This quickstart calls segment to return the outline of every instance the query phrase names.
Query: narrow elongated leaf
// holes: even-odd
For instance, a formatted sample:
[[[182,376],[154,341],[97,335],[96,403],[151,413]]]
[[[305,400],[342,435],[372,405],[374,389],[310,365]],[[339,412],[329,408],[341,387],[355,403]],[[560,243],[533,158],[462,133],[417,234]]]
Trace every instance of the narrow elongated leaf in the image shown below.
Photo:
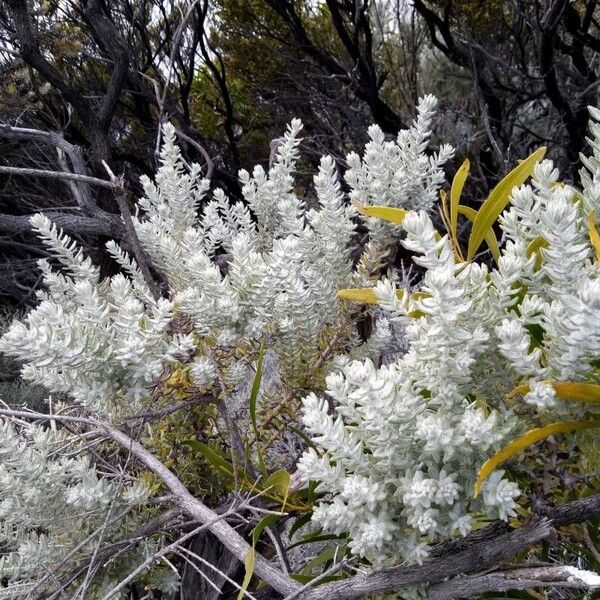
[[[598,427],[600,426],[600,420],[592,421],[577,421],[559,422],[538,428],[530,430],[520,437],[512,441],[491,457],[484,463],[479,471],[474,487],[473,496],[477,497],[480,492],[481,486],[490,474],[499,466],[526,448],[543,439],[556,433],[562,433]]]
[[[244,578],[241,585],[237,598],[237,600],[243,600],[245,594],[252,579],[254,572],[256,556],[256,552],[254,547],[251,547],[248,551],[244,560],[245,572]]]
[[[500,255],[500,251],[497,239],[492,228],[489,228],[485,234],[484,238],[495,261],[498,262]],[[477,211],[470,207],[460,205],[457,208],[457,212],[467,217],[473,224],[477,215]]]
[[[571,382],[550,382],[557,394],[561,399],[587,403],[600,403],[600,385],[591,383]]]
[[[233,477],[234,471],[233,465],[224,458],[215,450],[209,446],[196,440],[187,440],[185,444],[202,453],[209,462],[220,471],[228,476]]]
[[[339,298],[366,304],[378,304],[380,301],[376,295],[374,286],[368,288],[352,288],[339,290],[337,294]],[[421,299],[431,296],[425,292],[415,292],[410,295],[414,299]],[[397,289],[396,294],[397,298],[400,300],[404,299],[405,290]]]
[[[249,402],[249,408],[251,421],[256,441],[259,466],[261,472],[265,477],[267,473],[262,449],[261,449],[256,415],[257,399],[259,394],[263,369],[263,348],[261,348],[257,362],[256,371],[253,382]]]
[[[594,210],[589,212],[588,221],[588,227],[590,239],[594,247],[596,255],[596,261],[600,263],[600,235],[596,227]]]
[[[571,401],[596,404],[594,403],[600,403],[600,384],[580,382],[571,382],[547,381],[554,389],[558,397],[566,401]],[[514,388],[508,395],[508,397],[513,397],[517,395],[526,395],[530,390],[529,384],[523,384]]]
[[[549,246],[548,242],[545,238],[540,236],[531,241],[528,245],[526,250],[526,254],[528,258],[532,256],[535,253],[539,252],[540,250]]]
[[[514,187],[523,184],[531,174],[537,162],[542,159],[546,151],[546,147],[541,147],[521,162],[496,185],[477,213],[469,239],[467,259],[472,260],[485,237],[487,231],[493,224],[509,202],[511,192]]]
[[[373,287],[368,288],[341,289],[337,293],[338,298],[364,304],[378,304],[380,301],[375,292]]]
[[[450,218],[451,234],[455,240],[457,239],[458,211],[460,199],[464,185],[470,169],[470,161],[466,159],[456,173],[452,182],[450,194]]]
[[[540,236],[531,241],[527,247],[526,254],[528,258],[535,255],[535,262],[534,266],[536,271],[542,267],[543,261],[543,256],[541,250],[550,246],[546,239]]]
[[[312,519],[312,515],[308,514],[304,514],[297,518],[295,520],[288,533],[288,538],[291,540],[296,532],[308,523]]]
[[[380,206],[378,205],[368,206],[358,202],[353,202],[354,205],[358,212],[366,216],[377,218],[396,224],[401,224],[407,213],[405,210],[398,208],[387,206]]]
[[[314,533],[303,537],[302,540],[290,545],[285,549],[289,551],[294,548],[309,544],[317,543],[325,541],[342,539],[340,535],[330,534]]]
[[[247,554],[244,561],[245,569],[245,575],[236,600],[242,600],[251,581],[254,572],[256,556],[256,546],[262,533],[266,528],[275,524],[282,518],[278,515],[271,514],[264,517],[254,528],[252,534],[252,545]]]
[[[266,528],[274,525],[281,520],[282,516],[274,514],[269,514],[259,521],[253,530],[252,535],[252,546],[255,548],[262,533]]]
[[[338,298],[360,303],[365,304],[379,304],[380,300],[375,293],[373,286],[369,288],[356,288],[339,290],[337,293]],[[418,318],[424,315],[424,313],[418,310],[407,312],[407,316],[411,318]],[[411,296],[412,299],[419,299],[429,296],[426,292],[414,292]],[[403,300],[405,292],[402,290],[397,290],[396,295],[399,300]]]
[[[323,564],[333,560],[338,556],[343,556],[344,550],[338,546],[333,546],[323,550],[319,554],[306,564],[304,568],[302,569],[301,574],[309,574],[317,567]]]
[[[261,348],[257,361],[256,372],[253,381],[249,402],[250,416],[256,434],[257,432],[256,405],[261,383],[262,376],[263,356],[263,349]]]

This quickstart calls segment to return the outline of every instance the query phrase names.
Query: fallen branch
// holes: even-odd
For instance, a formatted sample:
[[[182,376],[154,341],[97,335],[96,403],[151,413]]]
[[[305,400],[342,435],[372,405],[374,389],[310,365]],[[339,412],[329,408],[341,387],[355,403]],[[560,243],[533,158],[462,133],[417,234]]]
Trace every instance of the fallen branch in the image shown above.
[[[58,227],[67,232],[84,235],[104,236],[121,240],[124,236],[124,229],[122,221],[119,215],[108,213],[100,210],[96,216],[91,217],[80,214],[68,214],[52,211],[45,211],[46,216]],[[31,232],[30,215],[16,215],[0,214],[0,231],[9,232],[13,234]]]
[[[490,573],[483,575],[453,579],[434,585],[429,588],[426,596],[427,600],[451,600],[455,598],[466,598],[486,592],[500,592],[512,590],[522,590],[534,587],[570,588],[583,589],[600,588],[600,576],[589,571],[584,571],[571,566],[549,566],[547,567],[525,568]]]
[[[541,585],[539,577],[546,573],[552,582],[564,583],[566,587],[587,587],[599,585],[600,577],[581,571],[568,571],[569,567],[562,567],[563,571],[524,570],[501,571],[464,578],[453,579],[440,583],[440,579],[479,573],[509,560],[517,554],[553,536],[557,526],[586,521],[600,514],[600,493],[556,507],[545,508],[544,515],[535,515],[517,529],[511,529],[504,523],[496,523],[466,536],[440,545],[432,551],[433,558],[420,565],[402,566],[354,576],[342,581],[325,584],[315,589],[302,591],[302,600],[344,600],[395,591],[408,586],[434,584],[430,589],[432,600],[448,599],[450,591],[463,585],[484,591],[520,589],[521,581],[534,581],[514,576],[517,571],[537,577],[535,585]],[[103,430],[105,434],[126,449],[161,480],[171,492],[174,503],[184,512],[201,523],[242,563],[251,547],[233,527],[189,492],[175,474],[139,443],[108,423],[91,418],[49,414],[0,408],[0,415],[31,420],[52,420],[78,423]],[[255,575],[278,592],[288,596],[298,592],[301,586],[258,553],[256,553]],[[453,597],[461,596],[458,591],[452,591]]]
[[[118,189],[119,185],[114,182],[86,175],[81,174],[41,169],[4,166],[0,166],[0,173],[22,176],[30,176],[55,179],[68,180],[87,183],[110,189]]]

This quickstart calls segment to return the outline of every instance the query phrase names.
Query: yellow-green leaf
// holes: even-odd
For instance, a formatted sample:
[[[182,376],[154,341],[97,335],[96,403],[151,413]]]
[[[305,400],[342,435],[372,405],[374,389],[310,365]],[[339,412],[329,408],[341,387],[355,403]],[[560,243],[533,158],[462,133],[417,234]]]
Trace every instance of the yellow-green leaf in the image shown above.
[[[254,571],[255,566],[256,552],[253,546],[248,550],[244,561],[245,569],[245,575],[238,594],[237,600],[243,600],[244,597],[252,578]]]
[[[495,261],[498,262],[500,255],[500,251],[497,239],[492,228],[488,228],[484,238]],[[469,219],[473,223],[475,220],[477,215],[477,211],[470,207],[460,205],[457,207],[457,211]]]
[[[398,208],[387,206],[381,206],[377,205],[369,206],[363,204],[355,201],[354,205],[358,212],[366,216],[377,218],[396,224],[401,224],[407,213],[405,210]]]
[[[341,289],[337,293],[338,298],[355,302],[366,304],[378,304],[380,301],[375,292],[373,287],[368,288]]]
[[[590,239],[594,247],[596,254],[596,258],[597,262],[600,262],[600,234],[599,234],[595,224],[595,215],[594,210],[591,210],[588,217],[588,227]]]
[[[526,250],[526,254],[529,259],[533,254],[538,252],[543,248],[547,248],[549,245],[547,241],[544,237],[540,236],[533,240],[529,243]]]
[[[454,239],[457,239],[458,213],[459,202],[470,167],[470,161],[466,159],[456,173],[452,182],[450,194],[450,222],[451,230],[450,232]]]
[[[600,426],[600,420],[592,421],[577,421],[559,422],[531,430],[509,443],[485,462],[479,471],[474,487],[473,496],[477,497],[480,492],[481,486],[491,473],[500,465],[505,462],[524,449],[545,438],[556,433],[563,433],[592,428]]]
[[[527,247],[526,254],[528,258],[535,254],[535,264],[534,266],[536,271],[540,269],[543,263],[543,257],[541,251],[542,249],[547,248],[549,244],[546,239],[540,236],[530,242]]]
[[[571,401],[587,403],[600,403],[600,384],[577,382],[571,382],[547,381],[554,389],[558,397],[566,401]],[[508,395],[508,397],[513,397],[517,395],[526,395],[530,390],[529,384],[523,384],[514,388]]]
[[[289,472],[283,469],[281,469],[274,472],[265,480],[264,487],[266,489],[270,492],[274,493],[283,498],[282,507],[282,511],[285,510],[285,506],[291,482],[291,477]]]
[[[257,445],[257,452],[260,470],[264,477],[267,475],[267,470],[265,464],[262,447],[261,446],[256,415],[257,401],[260,390],[263,366],[264,349],[261,346],[257,362],[256,371],[251,390],[249,402],[249,408],[251,421]]]
[[[337,293],[338,298],[364,304],[379,304],[380,300],[375,293],[375,289],[373,286],[368,288],[352,288],[339,290]],[[412,299],[419,299],[429,296],[426,292],[416,292],[410,295]],[[422,317],[424,313],[418,310],[407,312],[407,316],[414,318]],[[397,290],[396,295],[399,300],[403,300],[405,292],[402,290]]]
[[[282,518],[278,515],[270,514],[261,519],[252,532],[252,545],[247,554],[244,561],[245,567],[245,575],[236,600],[242,600],[253,576],[255,565],[256,553],[255,549],[262,533],[266,528],[275,524]]]
[[[531,174],[537,162],[542,159],[546,151],[546,147],[541,147],[527,158],[522,161],[496,185],[477,213],[477,217],[474,221],[468,244],[467,259],[472,260],[485,237],[487,230],[491,227],[508,203],[513,188],[522,184]]]

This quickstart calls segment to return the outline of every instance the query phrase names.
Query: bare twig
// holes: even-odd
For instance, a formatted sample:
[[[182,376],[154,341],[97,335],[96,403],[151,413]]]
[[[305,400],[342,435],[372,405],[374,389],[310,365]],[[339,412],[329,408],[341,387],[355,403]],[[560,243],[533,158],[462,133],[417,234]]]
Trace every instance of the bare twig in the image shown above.
[[[586,523],[582,523],[581,525],[583,536],[583,541],[585,545],[592,554],[597,562],[600,564],[600,553],[594,543],[590,535],[588,527]]]
[[[516,554],[552,536],[556,526],[585,521],[600,514],[600,493],[556,507],[546,508],[544,516],[535,516],[513,531],[504,523],[495,523],[465,537],[442,544],[432,551],[433,558],[419,565],[397,567],[354,576],[342,581],[324,584],[318,588],[302,592],[302,600],[341,600],[362,598],[366,595],[396,591],[407,586],[423,584],[439,584],[440,574],[448,578],[479,573],[476,589],[491,590],[491,584],[497,582],[502,590],[518,587],[519,581],[499,572],[487,573],[496,577],[485,579],[481,573],[511,559]],[[0,409],[0,415],[31,420],[53,420],[79,423],[102,430],[163,481],[172,494],[173,500],[179,508],[204,526],[239,560],[243,561],[251,547],[230,524],[192,495],[171,471],[139,443],[108,423],[91,418],[62,415],[51,415],[25,410]],[[302,589],[300,585],[257,553],[255,567],[255,575],[280,593],[288,596]],[[576,580],[578,587],[597,585],[600,581],[595,575],[563,567],[562,580],[556,578],[559,572],[552,572],[552,582],[569,583]],[[437,593],[442,594],[444,588],[439,587]],[[542,571],[537,571],[538,581]],[[438,600],[447,597],[440,595]]]
[[[156,411],[141,413],[134,415],[125,417],[124,420],[128,421],[135,420],[154,420],[162,418],[183,409],[201,404],[207,404],[214,401],[213,395],[203,395],[189,400],[183,401],[174,405],[163,408]]]
[[[44,211],[45,215],[53,221],[57,226],[66,231],[83,235],[100,235],[121,240],[124,236],[124,229],[122,221],[119,215],[108,213],[100,210],[97,215],[92,217],[79,214],[67,214],[55,211]],[[30,215],[16,215],[0,214],[0,230],[14,234],[31,231]]]
[[[74,173],[32,168],[28,168],[5,166],[0,166],[0,173],[24,176],[30,176],[56,179],[69,180],[86,183],[114,190],[119,188],[119,184],[115,182],[105,180],[91,176]]]
[[[214,172],[214,162],[210,156],[207,150],[198,142],[188,135],[176,128],[175,131],[176,135],[186,141],[197,149],[204,159],[206,164],[206,171],[205,178],[211,180]]]
[[[58,132],[49,132],[36,129],[11,126],[7,124],[0,124],[0,136],[12,139],[38,140],[51,145],[55,147],[58,153],[59,162],[64,172],[71,172],[62,156],[66,154],[69,158],[73,173],[83,175],[88,173],[83,153],[80,147],[70,143]],[[71,188],[79,206],[86,214],[91,215],[95,214],[98,208],[89,188],[88,182],[69,180],[71,184]]]
[[[173,500],[183,511],[203,524],[242,563],[251,547],[235,529],[220,516],[191,494],[174,473],[169,470],[161,461],[139,443],[107,422],[89,418],[66,415],[49,415],[32,411],[0,409],[0,415],[13,416],[34,420],[52,420],[79,423],[104,430],[109,437],[126,449],[153,473],[160,478],[173,495]],[[255,563],[255,573],[281,594],[289,594],[301,586],[288,577],[257,552]]]
[[[197,560],[211,570],[215,572],[226,581],[227,581],[237,589],[240,590],[242,589],[239,583],[236,582],[220,569],[196,553],[180,545],[177,547],[180,552],[189,554],[196,560]],[[246,590],[245,590],[243,594],[252,600],[256,600],[256,597]],[[206,576],[205,574],[198,570],[202,576]],[[221,592],[217,585],[217,591]]]
[[[587,589],[600,587],[600,575],[587,571],[582,571],[572,566],[551,566],[547,567],[525,568],[496,572],[470,577],[455,578],[432,586],[427,591],[427,600],[450,600],[456,598],[469,598],[482,593],[494,591],[498,592],[527,589],[533,587],[542,587],[565,588]]]
[[[201,531],[208,528],[227,516],[228,512],[221,515],[216,516],[211,522],[205,523],[180,537],[174,542],[162,548],[153,554],[123,579],[104,596],[101,600],[111,600],[130,583],[136,580],[137,577],[149,568],[158,560],[176,549],[184,541],[194,536]]]
[[[160,291],[149,268],[149,262],[146,254],[142,247],[133,223],[131,212],[128,205],[122,178],[117,178],[105,161],[102,161],[103,165],[108,173],[115,190],[115,198],[124,223],[127,240],[141,272],[154,298],[157,299],[161,296]]]

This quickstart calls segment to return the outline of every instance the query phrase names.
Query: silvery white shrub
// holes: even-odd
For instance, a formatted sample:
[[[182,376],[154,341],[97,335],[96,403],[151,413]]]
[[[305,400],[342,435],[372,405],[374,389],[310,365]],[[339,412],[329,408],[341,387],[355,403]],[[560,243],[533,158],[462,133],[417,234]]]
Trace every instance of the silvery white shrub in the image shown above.
[[[52,255],[53,265],[46,259],[39,262],[44,284],[37,307],[23,318],[15,320],[0,340],[0,350],[22,362],[22,378],[60,395],[92,415],[118,424],[123,418],[152,407],[151,385],[166,373],[184,368],[196,390],[218,394],[222,384],[232,405],[243,399],[257,354],[263,347],[269,371],[264,388],[272,397],[320,355],[322,334],[339,324],[348,310],[336,298],[337,289],[351,286],[356,279],[350,252],[358,216],[344,198],[333,159],[324,156],[314,180],[317,209],[309,209],[295,191],[293,175],[298,157],[300,122],[294,119],[288,128],[272,168],[239,173],[246,204],[234,203],[218,188],[209,199],[209,185],[196,164],[187,169],[176,144],[174,127],[166,125],[156,179],[142,181],[145,191],[133,223],[144,249],[166,285],[166,296],[155,300],[135,261],[113,241],[106,247],[122,268],[122,273],[106,279],[72,239],[39,213],[30,222]],[[0,577],[9,582],[3,597],[23,598],[51,572],[64,573],[66,559],[75,548],[82,553],[94,548],[95,539],[85,542],[90,531],[99,531],[114,514],[145,502],[149,492],[134,478],[118,484],[97,468],[76,436],[40,425],[15,427],[5,420],[0,428],[0,514],[2,555]],[[363,159],[353,154],[347,178],[353,197],[367,203],[380,201],[379,173],[385,171],[386,197],[407,208],[431,207],[443,178],[442,166],[452,152],[447,148],[434,160],[425,155],[435,100],[429,96],[421,102],[416,123],[395,141],[383,143],[375,128]],[[391,325],[382,317],[371,340],[360,348],[349,319],[346,335],[354,356],[377,356],[391,341]],[[84,593],[101,599],[115,581],[110,570]],[[163,589],[170,589],[177,582],[157,576]],[[139,551],[149,553],[157,540],[147,540]],[[373,236],[381,247],[387,242],[376,231]],[[66,518],[74,510],[81,521]]]
[[[165,298],[154,299],[135,262],[114,243],[107,245],[124,272],[105,280],[72,240],[40,214],[31,223],[62,268],[55,271],[48,261],[39,261],[45,284],[37,307],[22,320],[15,321],[1,340],[0,349],[23,362],[22,378],[62,394],[95,415],[116,422],[151,405],[150,386],[168,370],[186,369],[194,389],[213,392],[223,401],[238,402],[246,394],[253,364],[261,350],[269,360],[270,395],[299,380],[322,350],[322,335],[346,321],[345,352],[331,353],[320,367],[327,389],[304,398],[303,421],[315,447],[306,451],[298,465],[303,478],[318,481],[320,496],[312,520],[329,532],[348,534],[350,551],[376,564],[423,560],[431,543],[472,528],[474,511],[505,519],[514,514],[520,489],[498,470],[489,477],[478,500],[471,497],[478,465],[524,426],[501,399],[518,384],[529,383],[530,391],[522,401],[534,411],[572,411],[554,395],[548,379],[585,381],[592,375],[600,341],[598,266],[587,228],[588,215],[600,198],[600,129],[593,123],[593,156],[586,160],[582,191],[557,184],[557,175],[548,160],[538,165],[531,184],[512,191],[512,204],[500,220],[507,239],[497,266],[457,262],[448,239],[437,235],[429,214],[443,180],[442,164],[453,152],[445,146],[433,157],[425,155],[435,100],[425,97],[412,127],[390,142],[375,128],[362,158],[351,154],[345,176],[351,198],[365,204],[386,204],[410,211],[399,229],[368,219],[372,239],[365,254],[400,240],[424,272],[415,295],[397,298],[394,272],[376,285],[380,303],[373,335],[364,343],[358,342],[352,319],[356,312],[336,299],[336,291],[369,279],[353,262],[350,251],[358,215],[345,201],[332,158],[322,158],[314,183],[318,209],[310,209],[294,188],[293,174],[298,157],[300,122],[291,122],[272,168],[240,173],[246,204],[231,202],[220,189],[210,193],[197,165],[187,169],[176,146],[174,128],[166,126],[160,168],[154,182],[146,179],[134,224],[143,247],[166,284]],[[140,501],[137,487],[116,487],[81,457],[78,476],[57,452],[50,460],[35,446],[47,429],[15,430],[7,422],[1,434],[40,474],[35,484],[29,469],[18,483],[34,496],[58,474],[61,487],[45,509],[75,504],[85,513],[107,517],[103,498],[123,506]],[[52,566],[52,552],[63,532],[49,530],[43,542],[27,538],[31,522],[39,517],[32,513],[24,523],[2,519],[24,564],[4,560],[3,567],[15,585],[30,585],[40,573],[32,565]],[[380,364],[399,332],[403,332],[405,353]],[[0,463],[11,486],[10,470],[23,468],[2,455]],[[82,540],[75,536],[62,547],[65,553]],[[532,327],[542,330],[541,342],[533,340]]]
[[[558,173],[547,159],[536,166],[531,183],[512,190],[511,204],[499,220],[507,241],[497,265],[491,269],[477,263],[461,263],[454,256],[447,235],[438,239],[429,215],[423,211],[411,212],[402,223],[404,247],[416,253],[415,261],[426,270],[418,289],[423,295],[400,301],[390,280],[377,283],[376,292],[391,318],[404,323],[409,350],[393,363],[378,368],[369,360],[352,362],[327,378],[327,395],[335,401],[333,411],[324,397],[314,393],[304,398],[303,421],[317,447],[306,450],[298,465],[305,479],[318,480],[321,499],[312,519],[330,533],[349,533],[351,551],[377,564],[420,561],[427,556],[428,545],[452,534],[468,532],[474,511],[502,519],[515,515],[519,487],[496,470],[484,484],[481,496],[474,501],[472,493],[479,466],[523,426],[504,404],[503,397],[520,383],[530,386],[522,401],[543,415],[581,415],[581,409],[556,398],[555,390],[547,381],[588,381],[593,379],[600,353],[600,270],[588,228],[589,211],[600,209],[600,125],[591,121],[593,157],[584,158],[583,191],[558,183]],[[414,310],[423,316],[415,319],[407,317]]]

